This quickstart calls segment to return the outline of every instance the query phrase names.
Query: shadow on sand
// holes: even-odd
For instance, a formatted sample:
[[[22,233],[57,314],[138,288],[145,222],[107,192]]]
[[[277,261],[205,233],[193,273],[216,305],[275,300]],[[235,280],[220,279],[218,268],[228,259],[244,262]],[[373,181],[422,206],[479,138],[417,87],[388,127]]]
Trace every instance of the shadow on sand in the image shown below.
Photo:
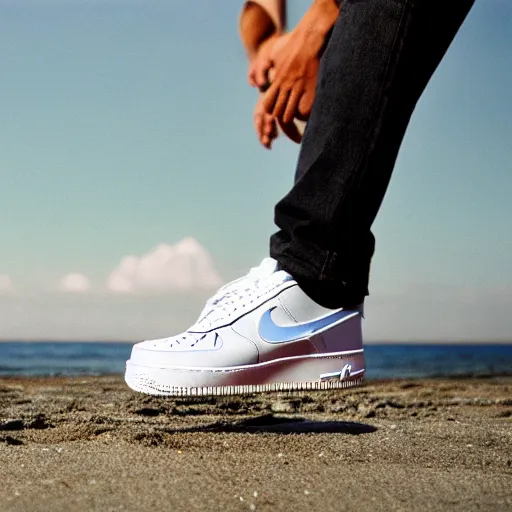
[[[270,433],[291,434],[312,433],[316,434],[327,433],[333,433],[355,435],[371,433],[377,431],[377,427],[363,423],[344,421],[316,421],[298,417],[293,418],[276,416],[272,414],[268,414],[234,422],[227,422],[221,421],[206,425],[176,429],[166,432],[173,433],[201,432],[244,433]]]

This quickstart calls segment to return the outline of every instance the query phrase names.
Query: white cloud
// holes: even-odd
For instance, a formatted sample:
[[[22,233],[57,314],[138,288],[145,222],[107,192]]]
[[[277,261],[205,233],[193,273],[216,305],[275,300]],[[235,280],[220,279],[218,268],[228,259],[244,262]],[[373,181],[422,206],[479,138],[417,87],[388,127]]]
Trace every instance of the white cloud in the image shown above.
[[[79,273],[70,273],[65,276],[60,280],[59,287],[60,291],[71,293],[84,293],[90,290],[90,282],[88,277],[83,274]]]
[[[207,251],[194,238],[186,238],[174,245],[161,244],[148,253],[139,257],[135,256],[126,256],[114,270],[107,279],[107,289],[114,293],[155,293],[176,290],[196,290],[217,288],[223,282],[214,267],[213,260]]]
[[[12,282],[9,276],[5,274],[0,274],[0,293],[4,292],[8,292],[12,290]]]

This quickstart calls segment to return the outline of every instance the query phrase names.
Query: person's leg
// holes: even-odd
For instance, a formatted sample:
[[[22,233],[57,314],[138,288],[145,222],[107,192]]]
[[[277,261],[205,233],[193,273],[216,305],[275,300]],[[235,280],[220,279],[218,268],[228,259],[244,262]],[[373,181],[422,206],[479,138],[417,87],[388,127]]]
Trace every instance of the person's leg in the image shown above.
[[[280,229],[271,239],[271,256],[279,262],[281,268],[289,272],[312,299],[326,307],[350,306],[361,302],[367,294],[370,262],[374,249],[374,238],[370,230],[385,193],[406,128],[418,100],[475,0],[442,1],[438,0],[345,0],[321,63],[315,101],[303,140],[293,188],[275,207],[275,222]]]

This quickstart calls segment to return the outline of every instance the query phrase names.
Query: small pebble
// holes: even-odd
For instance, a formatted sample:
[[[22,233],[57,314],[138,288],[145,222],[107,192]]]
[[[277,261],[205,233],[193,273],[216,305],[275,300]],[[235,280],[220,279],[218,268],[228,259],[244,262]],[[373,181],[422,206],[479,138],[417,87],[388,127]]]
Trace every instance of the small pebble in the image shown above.
[[[253,497],[256,497],[254,498],[258,497],[258,492],[256,491],[253,492]]]
[[[307,495],[311,494],[310,493],[310,491],[308,490],[304,490],[304,494]]]
[[[281,413],[288,413],[293,412],[293,405],[287,402],[275,402],[271,404],[271,408],[272,412]]]

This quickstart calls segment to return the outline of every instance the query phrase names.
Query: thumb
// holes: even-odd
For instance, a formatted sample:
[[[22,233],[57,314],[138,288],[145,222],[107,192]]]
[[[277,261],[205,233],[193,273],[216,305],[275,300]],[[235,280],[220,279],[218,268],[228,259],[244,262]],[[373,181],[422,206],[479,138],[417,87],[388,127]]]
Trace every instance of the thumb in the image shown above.
[[[269,80],[268,75],[269,71],[272,66],[272,61],[268,58],[257,58],[250,67],[249,72],[249,83],[254,86],[261,88],[268,84]]]

